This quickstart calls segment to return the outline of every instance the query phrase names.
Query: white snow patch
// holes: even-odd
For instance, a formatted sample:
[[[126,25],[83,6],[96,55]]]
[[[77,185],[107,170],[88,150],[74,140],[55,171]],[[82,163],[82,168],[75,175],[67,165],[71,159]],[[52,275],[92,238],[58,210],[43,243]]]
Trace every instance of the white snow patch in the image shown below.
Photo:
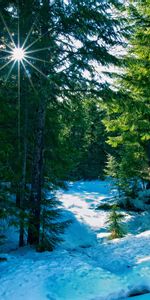
[[[145,300],[150,299],[150,294],[127,298],[130,293],[150,291],[150,231],[149,212],[140,214],[134,213],[126,215],[125,221],[128,225],[130,232],[126,237],[112,241],[107,239],[108,233],[107,224],[108,212],[95,210],[98,204],[102,201],[111,201],[112,196],[117,192],[113,189],[110,181],[97,181],[69,183],[69,191],[59,191],[58,196],[63,203],[65,208],[64,217],[72,220],[72,224],[66,229],[64,236],[64,242],[59,248],[52,252],[37,253],[32,249],[27,247],[2,255],[9,260],[0,264],[0,299],[5,300],[117,300],[122,299]]]

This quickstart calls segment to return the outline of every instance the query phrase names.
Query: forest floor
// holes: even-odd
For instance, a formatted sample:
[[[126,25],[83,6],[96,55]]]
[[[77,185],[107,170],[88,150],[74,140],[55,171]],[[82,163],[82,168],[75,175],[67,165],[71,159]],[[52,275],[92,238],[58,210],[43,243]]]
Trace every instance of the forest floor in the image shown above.
[[[74,183],[69,183],[69,187],[68,191],[58,191],[58,197],[63,203],[65,210],[65,214],[68,219],[72,219],[72,223],[66,230],[64,236],[64,241],[59,248],[52,252],[37,253],[34,249],[27,247],[20,249],[16,249],[16,239],[17,233],[9,231],[9,235],[1,256],[6,257],[7,261],[0,263],[0,299],[3,300],[118,300],[124,299],[143,300],[150,300],[150,216],[148,212],[138,213],[125,213],[124,224],[128,233],[123,239],[117,239],[112,241],[108,239],[108,223],[107,223],[109,212],[102,210],[95,210],[100,203],[112,202],[116,192],[109,181],[82,181]],[[141,293],[145,294],[140,296],[135,296]]]

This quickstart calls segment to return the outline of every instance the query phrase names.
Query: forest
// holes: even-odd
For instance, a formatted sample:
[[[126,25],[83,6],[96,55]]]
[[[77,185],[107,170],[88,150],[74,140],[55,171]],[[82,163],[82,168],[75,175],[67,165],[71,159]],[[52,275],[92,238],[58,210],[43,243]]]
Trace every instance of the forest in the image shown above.
[[[0,300],[93,300],[150,299],[150,82],[150,0],[6,0],[0,0],[0,184]]]

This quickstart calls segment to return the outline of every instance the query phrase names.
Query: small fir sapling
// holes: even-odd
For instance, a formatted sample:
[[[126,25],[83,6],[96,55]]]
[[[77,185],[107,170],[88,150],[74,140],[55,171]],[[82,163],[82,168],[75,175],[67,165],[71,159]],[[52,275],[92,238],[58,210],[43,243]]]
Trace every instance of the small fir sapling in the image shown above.
[[[125,231],[122,224],[122,221],[124,217],[124,215],[119,212],[119,207],[116,205],[115,204],[112,208],[112,209],[109,216],[108,220],[110,235],[109,237],[110,239],[121,238],[125,235]]]

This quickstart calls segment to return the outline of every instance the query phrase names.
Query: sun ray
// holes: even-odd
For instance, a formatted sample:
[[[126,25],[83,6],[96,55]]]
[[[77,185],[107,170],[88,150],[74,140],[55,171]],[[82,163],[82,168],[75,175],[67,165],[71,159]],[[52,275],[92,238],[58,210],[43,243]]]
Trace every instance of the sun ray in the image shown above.
[[[30,56],[26,54],[25,57],[30,59],[42,62],[46,63],[50,63],[51,62],[41,59],[31,56]],[[27,53],[28,53],[28,52],[27,51]]]
[[[16,61],[14,61],[12,65],[13,66],[11,66],[6,78],[5,83],[6,84],[11,74],[14,67],[16,63]]]
[[[8,56],[0,57],[0,60],[3,60],[8,59],[12,57],[11,55]]]
[[[33,50],[27,51],[27,54],[39,52],[39,51],[50,50],[50,47],[44,47],[42,48],[41,48]],[[26,49],[25,48],[25,50],[26,50]]]
[[[20,48],[20,28],[19,19],[19,15],[18,17],[18,48]]]
[[[21,121],[20,117],[22,116],[20,116],[21,110],[21,91],[20,86],[21,88],[20,81],[20,61],[18,61],[18,153],[20,157],[20,143],[21,133],[21,129],[20,124],[21,126]]]
[[[33,82],[30,75],[29,74],[26,69],[25,65],[23,61],[21,61],[21,63],[27,76],[32,87],[35,93],[37,94],[37,90],[35,88],[33,84]]]
[[[26,51],[30,48],[45,36],[48,32],[48,31],[36,39],[30,44],[26,47],[25,46],[31,34],[37,20],[37,17],[30,29],[21,47],[20,42],[20,23],[19,14],[18,17],[18,31],[17,29],[18,39],[17,44],[15,44],[15,42],[11,33],[6,23],[4,18],[0,12],[0,16],[5,27],[7,31],[11,41],[13,45],[13,48],[4,41],[1,42],[6,46],[6,49],[0,49],[0,51],[10,54],[0,58],[0,60],[4,60],[8,59],[8,61],[1,66],[0,70],[2,70],[3,69],[13,61],[13,63],[10,68],[5,82],[7,82],[11,74],[16,62],[18,65],[18,139],[20,135],[19,131],[20,123],[20,78],[21,66],[23,66],[23,68],[27,75],[30,82],[35,91],[31,77],[28,73],[26,69],[25,63],[26,63],[47,79],[49,78],[37,67],[29,60],[39,61],[45,63],[50,63],[50,62],[31,55],[29,54],[51,49],[49,48],[51,47],[45,47],[33,50]],[[8,46],[10,50],[7,49]]]
[[[31,34],[36,22],[38,18],[37,16],[29,31],[26,38],[25,39],[23,43],[22,48],[24,48],[30,36],[30,34]]]
[[[4,25],[5,26],[11,40],[14,46],[15,46],[14,39],[13,41],[12,34],[10,32],[8,27],[1,13],[0,12],[0,16]]]
[[[12,59],[10,60],[6,63],[0,68],[0,71],[3,69],[12,62]]]
[[[11,54],[13,52],[5,49],[0,49],[0,52],[5,52]]]
[[[48,31],[43,34],[30,44],[24,49],[25,51],[29,49],[30,47],[31,49],[31,45],[32,46],[45,36],[48,32]]]
[[[47,79],[48,79],[46,75],[40,70],[30,62],[24,57],[24,60],[33,68]]]

